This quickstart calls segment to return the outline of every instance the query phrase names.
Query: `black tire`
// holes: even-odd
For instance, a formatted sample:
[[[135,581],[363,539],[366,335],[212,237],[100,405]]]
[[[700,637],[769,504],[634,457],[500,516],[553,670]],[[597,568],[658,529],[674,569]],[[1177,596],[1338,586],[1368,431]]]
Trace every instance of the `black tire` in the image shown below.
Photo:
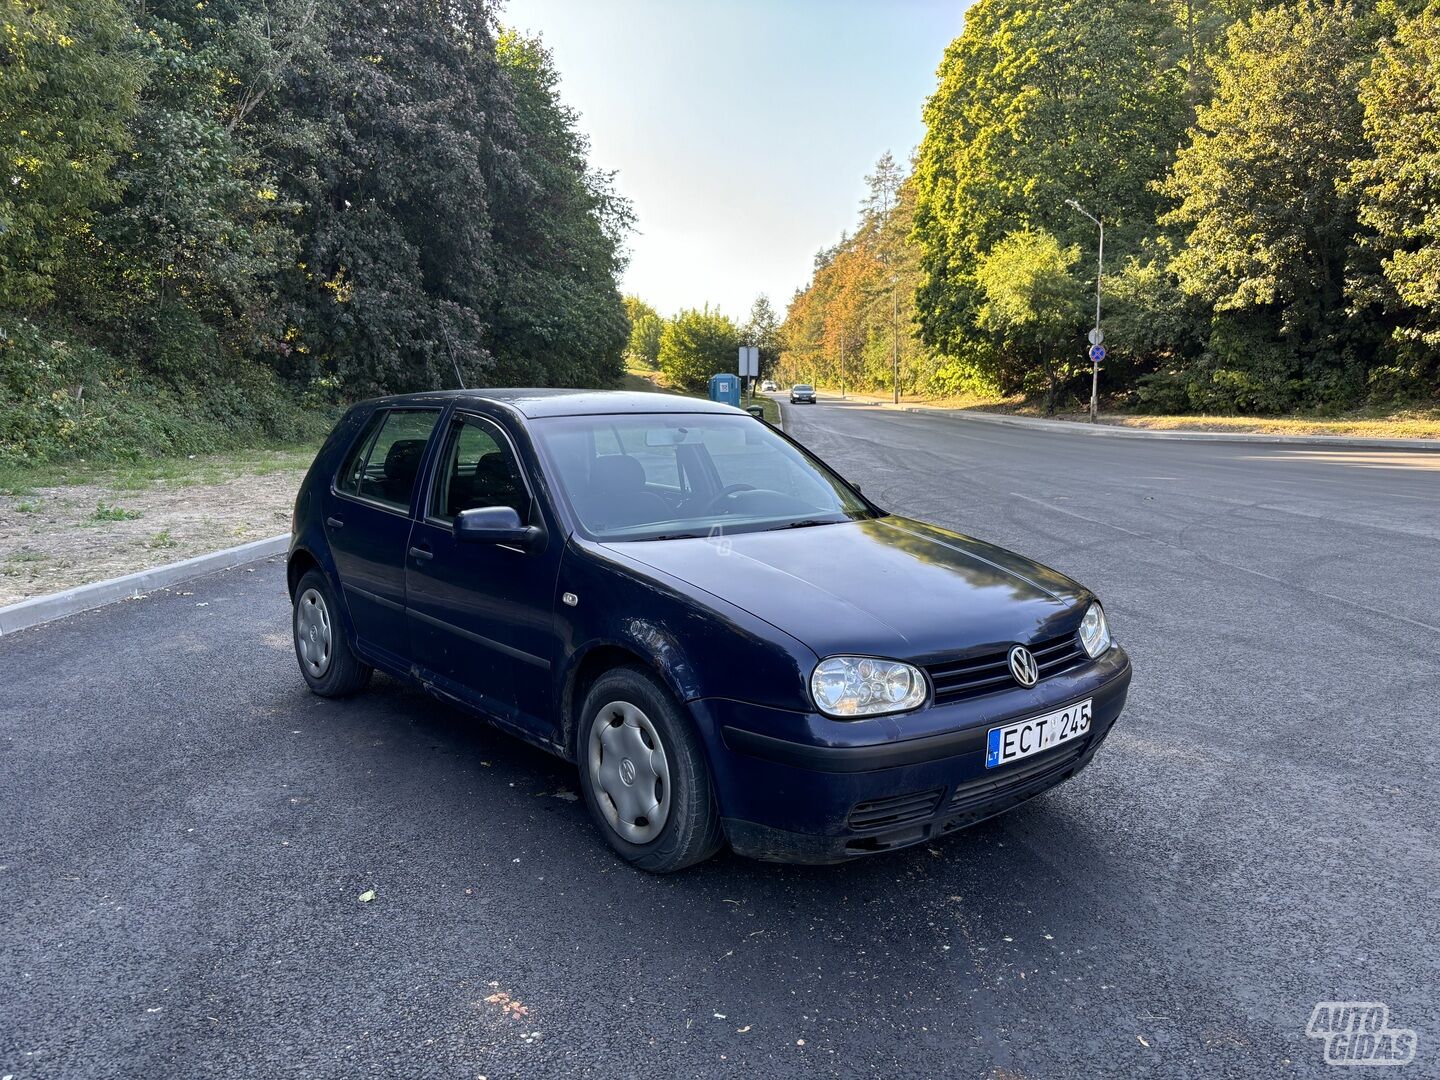
[[[311,691],[322,697],[337,698],[352,695],[364,688],[373,674],[373,668],[359,659],[353,651],[328,578],[319,569],[312,569],[303,575],[295,590],[292,611],[292,635],[297,659],[301,672]],[[325,651],[323,667],[315,658],[315,645],[305,646],[301,636],[310,637],[309,631],[302,631],[302,621],[309,627],[318,615],[322,615],[329,632],[328,647]],[[307,647],[312,653],[307,659]]]
[[[620,667],[603,674],[590,689],[583,704],[576,742],[581,788],[593,821],[610,846],[631,864],[654,874],[672,873],[707,859],[723,846],[724,838],[705,752],[691,722],[666,689],[649,672],[637,667]],[[646,843],[634,843],[619,834],[602,809],[599,799],[611,799],[597,788],[590,767],[591,736],[603,709],[618,701],[637,707],[653,725],[665,756],[670,784],[668,815],[658,834]]]

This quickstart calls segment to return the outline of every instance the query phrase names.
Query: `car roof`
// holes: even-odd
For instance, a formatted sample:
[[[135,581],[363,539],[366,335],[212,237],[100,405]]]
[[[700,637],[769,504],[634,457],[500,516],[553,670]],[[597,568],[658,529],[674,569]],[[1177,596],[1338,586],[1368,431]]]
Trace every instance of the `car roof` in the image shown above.
[[[374,404],[381,406],[457,403],[461,405],[497,404],[508,407],[526,418],[586,415],[664,413],[727,413],[745,415],[740,409],[721,403],[675,394],[644,392],[554,388],[484,388],[469,390],[432,391],[381,398]]]

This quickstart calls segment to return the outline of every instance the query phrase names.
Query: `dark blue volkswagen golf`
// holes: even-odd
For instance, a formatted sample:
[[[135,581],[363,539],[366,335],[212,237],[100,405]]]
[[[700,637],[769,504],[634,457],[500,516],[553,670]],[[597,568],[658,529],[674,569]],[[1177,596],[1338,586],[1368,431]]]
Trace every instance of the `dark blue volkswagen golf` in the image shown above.
[[[754,857],[823,864],[902,847],[957,830],[1008,809],[1075,774],[1089,762],[1122,710],[1131,670],[1094,595],[1064,576],[1002,548],[881,509],[798,444],[738,409],[675,396],[561,390],[495,390],[397,396],[352,407],[325,443],[298,494],[288,572],[297,660],[313,691],[334,698],[359,691],[376,668],[477,713],[510,733],[576,763],[588,811],[612,848],[647,871],[674,871],[702,860],[724,845]]]

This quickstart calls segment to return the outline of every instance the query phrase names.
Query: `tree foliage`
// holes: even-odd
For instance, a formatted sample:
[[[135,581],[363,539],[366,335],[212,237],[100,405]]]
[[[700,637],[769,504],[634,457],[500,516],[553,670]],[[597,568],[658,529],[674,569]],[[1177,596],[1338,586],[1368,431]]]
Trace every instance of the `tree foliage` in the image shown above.
[[[499,29],[491,0],[405,0],[356,7],[333,0],[176,0],[52,0],[39,6],[4,0],[0,20],[0,151],[9,181],[0,191],[0,330],[9,335],[5,363],[14,372],[59,370],[53,357],[78,357],[76,401],[97,402],[122,385],[166,387],[220,432],[242,410],[242,397],[276,402],[486,383],[607,385],[617,378],[630,328],[616,285],[631,214],[606,175],[592,170],[575,114],[560,100],[553,63],[542,43]]]
[[[741,336],[739,329],[728,317],[708,307],[683,310],[665,326],[660,347],[659,364],[661,370],[673,385],[689,390],[705,389],[712,374],[735,371]]]
[[[1210,343],[1224,370],[1233,370],[1242,385],[1254,380],[1337,380],[1348,363],[1344,284],[1355,264],[1356,204],[1343,185],[1353,160],[1365,152],[1358,90],[1366,60],[1351,9],[1324,2],[1274,8],[1233,27],[1218,67],[1215,99],[1200,110],[1189,144],[1181,151],[1164,189],[1179,203],[1163,220],[1186,228],[1186,242],[1173,264],[1183,291],[1202,300],[1233,330]],[[1241,350],[1221,350],[1237,331]],[[1277,405],[1294,395],[1287,391],[1275,397]]]
[[[4,164],[0,187],[0,309],[43,310],[54,298],[70,264],[93,257],[96,244],[92,229],[100,212],[115,202],[120,190],[114,167],[131,142],[128,126],[146,72],[137,55],[138,44],[124,8],[114,0],[75,0],[71,3],[35,5],[24,0],[3,0],[0,17],[0,150]]]
[[[626,358],[631,364],[655,369],[659,362],[659,353],[665,322],[653,307],[636,296],[625,296],[624,301],[627,316],[630,323],[630,334],[626,351]]]
[[[901,173],[887,152],[868,178],[857,231],[817,256],[812,282],[792,299],[780,331],[781,357],[777,370],[782,380],[814,382],[848,388],[890,389],[894,382],[897,357],[901,387],[906,391],[944,387],[949,390],[967,389],[986,381],[975,368],[964,369],[922,343],[916,323],[916,290],[920,277],[920,250],[910,237],[915,205],[916,183]]]
[[[768,297],[761,293],[754,302],[747,320],[741,330],[741,336],[744,344],[756,347],[759,351],[758,361],[759,379],[771,378],[779,361],[781,343],[780,332],[780,319]]]
[[[1067,245],[1080,242],[1093,251],[1094,227],[1065,204],[1073,197],[1107,221],[1107,240],[1118,255],[1132,251],[1155,232],[1161,197],[1152,184],[1167,170],[1186,120],[1184,71],[1177,59],[1179,31],[1167,5],[1141,0],[1097,4],[1089,0],[981,0],[966,11],[966,31],[948,47],[940,67],[938,88],[925,107],[926,134],[917,159],[915,230],[922,252],[918,318],[924,342],[949,353],[963,353],[978,342],[976,319],[980,298],[974,273],[981,259],[1008,234],[1025,227],[1046,229]]]
[[[1080,257],[1079,246],[1063,248],[1055,236],[1045,231],[1026,229],[1012,233],[996,244],[977,266],[975,277],[981,299],[975,325],[994,336],[994,356],[1001,380],[1015,380],[1027,389],[1037,383],[1043,387],[1047,412],[1053,412],[1060,379],[1058,353],[1084,312],[1082,291],[1073,270]]]
[[[818,254],[812,279],[792,300],[782,330],[785,372],[828,383],[889,389],[877,302],[889,280],[904,281],[902,353],[901,389],[943,394],[973,390],[1088,396],[1087,305],[1063,303],[1065,276],[1090,277],[1096,254],[1096,225],[1066,204],[1072,198],[1105,222],[1105,388],[1118,405],[1169,410],[1274,412],[1440,396],[1440,0],[979,0],[967,10],[964,33],[948,47],[925,111],[926,132],[909,176],[899,179],[888,155],[873,172],[858,231]]]
[[[1352,189],[1359,198],[1359,219],[1371,232],[1368,245],[1380,259],[1381,283],[1357,283],[1362,302],[1377,302],[1394,313],[1399,365],[1386,374],[1401,383],[1418,381],[1434,383],[1440,367],[1440,4],[1434,4],[1410,18],[1401,20],[1395,40],[1382,44],[1378,58],[1360,90],[1365,132],[1374,154],[1357,158],[1353,168]]]

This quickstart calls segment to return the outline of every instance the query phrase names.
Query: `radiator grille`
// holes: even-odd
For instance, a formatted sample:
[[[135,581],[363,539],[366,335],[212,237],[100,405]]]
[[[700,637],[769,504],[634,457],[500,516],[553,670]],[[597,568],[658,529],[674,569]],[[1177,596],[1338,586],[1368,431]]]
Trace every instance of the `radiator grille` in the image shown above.
[[[982,695],[1010,688],[1016,684],[1009,670],[1008,649],[965,657],[926,666],[926,670],[934,686],[936,703],[943,703]],[[1036,659],[1041,680],[1081,665],[1088,660],[1076,634],[1072,634],[1027,645]]]

